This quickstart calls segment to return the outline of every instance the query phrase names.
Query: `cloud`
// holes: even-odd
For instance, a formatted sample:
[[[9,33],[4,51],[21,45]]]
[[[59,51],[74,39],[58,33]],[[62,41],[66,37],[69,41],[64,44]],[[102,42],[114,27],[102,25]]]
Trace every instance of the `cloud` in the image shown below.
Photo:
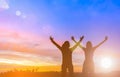
[[[20,65],[25,64],[29,66],[30,65],[56,65],[61,63],[60,60],[61,60],[60,55],[57,54],[61,54],[60,52],[56,52],[56,50],[52,50],[51,47],[54,45],[49,45],[52,43],[48,43],[51,41],[48,38],[40,36],[37,36],[33,34],[24,32],[12,31],[8,29],[9,30],[4,29],[0,29],[0,38],[1,36],[0,41],[0,64],[2,63],[9,64],[13,64],[11,63],[15,64],[13,63]]]
[[[51,57],[38,54],[33,54],[24,52],[20,52],[5,50],[1,50],[0,53],[0,65],[1,63],[10,64],[14,64],[26,66],[36,66],[51,65],[56,65]]]
[[[2,10],[9,9],[9,5],[7,1],[5,0],[0,0],[0,10]]]
[[[14,46],[15,45],[16,45],[15,48],[16,46],[20,47],[18,46],[22,47],[20,46],[25,47],[29,47],[27,48],[31,47],[33,48],[36,47],[34,48],[39,47],[40,48],[49,43],[46,43],[46,40],[50,40],[45,37],[41,36],[40,36],[30,33],[25,32],[21,31],[23,32],[19,31],[12,31],[9,29],[5,29],[1,28],[3,29],[0,28],[0,38],[1,36],[0,41],[0,45],[3,44],[1,45],[6,45],[7,47],[8,43],[10,46],[10,44]]]

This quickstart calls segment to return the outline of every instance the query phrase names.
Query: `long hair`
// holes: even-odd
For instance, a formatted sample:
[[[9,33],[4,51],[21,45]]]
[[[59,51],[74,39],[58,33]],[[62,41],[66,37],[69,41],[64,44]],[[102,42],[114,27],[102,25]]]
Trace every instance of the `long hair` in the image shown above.
[[[70,45],[69,41],[65,41],[62,46],[62,47],[67,48],[71,47],[70,46]]]
[[[89,40],[86,44],[87,49],[88,48],[91,48],[92,46],[91,40],[90,42]]]

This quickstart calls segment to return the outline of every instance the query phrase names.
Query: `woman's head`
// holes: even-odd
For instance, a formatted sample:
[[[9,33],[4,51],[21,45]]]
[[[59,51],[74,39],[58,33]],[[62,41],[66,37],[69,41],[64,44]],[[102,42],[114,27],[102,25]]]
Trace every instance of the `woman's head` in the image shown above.
[[[91,48],[92,46],[92,44],[89,40],[86,45],[87,48]]]
[[[65,41],[62,46],[62,47],[66,47],[65,48],[67,47],[68,49],[70,46],[70,45],[69,41]]]

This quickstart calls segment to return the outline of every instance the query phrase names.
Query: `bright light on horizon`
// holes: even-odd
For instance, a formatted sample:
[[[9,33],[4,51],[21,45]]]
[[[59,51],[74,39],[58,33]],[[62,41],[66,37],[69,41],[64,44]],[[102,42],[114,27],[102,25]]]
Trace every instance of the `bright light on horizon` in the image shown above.
[[[101,67],[105,68],[108,69],[106,68],[111,68],[113,65],[113,60],[111,58],[107,57],[103,58],[102,58],[100,63]]]

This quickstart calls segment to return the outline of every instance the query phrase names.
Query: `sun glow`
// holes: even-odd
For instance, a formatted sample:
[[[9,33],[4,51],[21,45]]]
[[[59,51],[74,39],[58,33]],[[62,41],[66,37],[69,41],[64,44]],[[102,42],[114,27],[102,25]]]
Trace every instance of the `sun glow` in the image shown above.
[[[113,60],[111,58],[107,57],[103,58],[102,58],[100,63],[101,67],[106,68],[111,68],[113,65]]]

